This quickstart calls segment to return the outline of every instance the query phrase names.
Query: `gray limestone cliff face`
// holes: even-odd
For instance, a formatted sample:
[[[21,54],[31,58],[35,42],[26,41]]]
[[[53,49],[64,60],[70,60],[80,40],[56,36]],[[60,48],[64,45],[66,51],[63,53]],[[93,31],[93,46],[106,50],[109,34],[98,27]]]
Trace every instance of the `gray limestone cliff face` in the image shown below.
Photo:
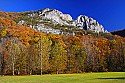
[[[95,20],[92,18],[86,17],[88,16],[81,15],[77,18],[76,22],[76,26],[82,29],[87,30],[93,31],[99,33],[99,32],[103,32],[104,34],[105,30],[104,32],[104,27]]]
[[[50,20],[55,24],[67,25],[71,25],[73,23],[70,24],[69,22],[73,21],[72,17],[68,14],[64,14],[61,12],[57,10],[53,9],[45,8],[47,9],[42,10],[42,12],[40,16],[41,16],[41,18],[45,19],[49,19]]]
[[[98,33],[103,32],[101,33],[106,33],[109,31],[105,31],[103,26],[97,22],[97,21],[92,18],[88,18],[90,17],[83,15],[77,16],[79,17],[75,20],[73,20],[71,15],[67,14],[63,14],[63,13],[55,9],[46,8],[46,9],[36,11],[30,12],[29,11],[28,18],[32,18],[32,20],[37,22],[39,24],[35,25],[32,25],[38,28],[36,29],[43,28],[41,29],[45,32],[50,32],[54,33],[57,32],[59,33],[61,31],[59,30],[52,29],[52,27],[47,28],[49,27],[45,25],[44,26],[44,27],[40,25],[44,25],[40,23],[44,21],[45,21],[49,23],[51,23],[55,25],[59,25],[58,24],[66,26],[64,25],[66,25],[75,27],[82,30],[82,29],[87,30],[88,30]],[[24,20],[20,20],[19,23],[20,24],[24,24],[25,22]],[[53,31],[55,30],[55,32]],[[38,18],[40,19],[37,19]],[[43,29],[44,28],[46,29]]]
[[[104,33],[105,32],[104,27],[95,20],[92,18],[87,17],[89,16],[82,15],[78,16],[77,20],[73,20],[71,16],[68,14],[64,14],[61,12],[57,10],[53,9],[51,9],[47,8],[43,10],[42,13],[42,18],[47,19],[53,20],[51,21],[55,23],[53,24],[57,24],[66,25],[73,26],[77,27],[81,29],[93,31],[99,33],[100,32]]]

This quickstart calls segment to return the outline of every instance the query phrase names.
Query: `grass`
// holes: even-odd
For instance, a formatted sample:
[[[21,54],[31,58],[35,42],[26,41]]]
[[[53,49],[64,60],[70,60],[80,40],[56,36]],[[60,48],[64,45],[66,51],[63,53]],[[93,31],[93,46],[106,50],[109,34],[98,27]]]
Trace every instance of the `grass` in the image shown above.
[[[103,73],[92,73],[76,74],[68,74],[52,75],[48,75],[38,76],[40,75],[32,76],[4,76],[0,77],[0,83],[125,83],[125,72],[107,72]]]

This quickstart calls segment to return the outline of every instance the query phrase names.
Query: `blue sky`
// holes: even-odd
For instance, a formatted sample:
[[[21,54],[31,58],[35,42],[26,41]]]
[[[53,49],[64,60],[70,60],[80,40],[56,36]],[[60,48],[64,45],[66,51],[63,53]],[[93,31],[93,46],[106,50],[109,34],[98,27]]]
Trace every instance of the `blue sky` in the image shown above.
[[[0,0],[0,10],[10,12],[19,12],[23,11],[36,10],[46,8],[54,8],[63,12],[64,13],[68,13],[75,19],[80,15],[86,15],[95,19],[101,24],[109,31],[119,30],[121,29],[125,29],[125,0]]]

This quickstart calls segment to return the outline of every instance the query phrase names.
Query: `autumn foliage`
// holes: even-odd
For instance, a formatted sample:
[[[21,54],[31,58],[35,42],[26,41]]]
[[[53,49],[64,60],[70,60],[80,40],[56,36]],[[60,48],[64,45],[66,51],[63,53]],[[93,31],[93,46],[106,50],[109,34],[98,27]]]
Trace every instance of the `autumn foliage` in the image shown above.
[[[42,69],[44,74],[57,73],[74,73],[89,72],[93,72],[114,71],[125,71],[125,38],[119,36],[108,34],[105,36],[101,36],[99,33],[97,37],[85,35],[84,36],[76,35],[78,36],[66,35],[48,34],[40,32],[38,32],[31,28],[26,26],[20,25],[18,24],[14,21],[12,21],[18,17],[13,17],[13,13],[7,13],[1,14],[0,12],[0,74],[11,75],[14,73],[17,75],[19,75],[40,74],[40,65],[41,61],[40,57],[40,53],[42,53]],[[42,51],[40,49],[41,47]],[[41,45],[42,47],[39,46]]]

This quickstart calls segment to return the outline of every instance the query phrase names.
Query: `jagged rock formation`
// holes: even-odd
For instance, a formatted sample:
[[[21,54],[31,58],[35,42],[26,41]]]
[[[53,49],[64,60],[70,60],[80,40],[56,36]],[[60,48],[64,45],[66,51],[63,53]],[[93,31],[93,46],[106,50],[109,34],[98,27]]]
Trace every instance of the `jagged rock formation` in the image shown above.
[[[77,19],[77,25],[75,26],[82,28],[80,29],[89,30],[99,33],[100,32],[105,32],[103,26],[98,23],[97,21],[92,18],[90,18],[86,16],[80,15]]]
[[[47,24],[47,27],[44,23],[43,25],[42,22],[47,21],[45,22],[52,23],[55,25],[59,25],[58,24],[62,26],[71,26],[75,27],[79,29],[89,30],[97,33],[102,32],[102,33],[106,32],[106,33],[108,32],[104,30],[104,27],[95,20],[92,18],[86,17],[88,16],[83,15],[77,16],[79,17],[75,20],[73,20],[71,16],[68,14],[64,14],[61,12],[55,9],[51,9],[47,8],[45,9],[36,11],[28,12],[29,14],[28,13],[28,18],[32,18],[32,19],[37,22],[33,22],[38,24],[34,25],[32,25],[33,28],[37,30],[41,28],[43,28],[41,29],[45,31],[42,32],[52,33],[59,34],[59,32],[63,32],[62,31],[58,29],[59,30],[51,29],[54,27],[49,27],[49,29]],[[25,22],[24,20],[20,20],[19,23],[20,24],[24,24]],[[46,29],[43,29],[44,27]],[[38,27],[36,28],[33,27]],[[50,29],[52,30],[49,30]],[[57,33],[56,32],[57,30]]]
[[[68,25],[72,25],[68,23],[73,20],[71,16],[68,14],[64,14],[61,12],[57,10],[53,9],[52,9],[47,8],[43,10],[38,13],[42,13],[38,16],[42,16],[40,17],[44,19],[49,19],[50,20],[55,24]]]

